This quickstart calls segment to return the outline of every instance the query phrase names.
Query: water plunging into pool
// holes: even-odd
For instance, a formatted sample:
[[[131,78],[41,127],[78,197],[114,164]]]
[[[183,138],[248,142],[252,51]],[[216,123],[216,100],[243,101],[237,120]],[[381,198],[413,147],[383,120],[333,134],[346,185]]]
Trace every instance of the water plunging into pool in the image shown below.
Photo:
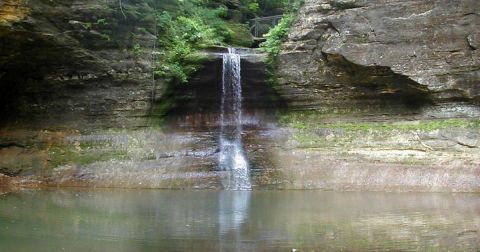
[[[227,171],[227,176],[222,181],[224,188],[228,190],[251,190],[251,185],[248,161],[245,154],[242,141],[242,96],[241,73],[241,57],[235,48],[229,48],[227,53],[223,54],[223,65],[222,88],[220,128],[219,145],[220,143],[219,164],[220,171]]]

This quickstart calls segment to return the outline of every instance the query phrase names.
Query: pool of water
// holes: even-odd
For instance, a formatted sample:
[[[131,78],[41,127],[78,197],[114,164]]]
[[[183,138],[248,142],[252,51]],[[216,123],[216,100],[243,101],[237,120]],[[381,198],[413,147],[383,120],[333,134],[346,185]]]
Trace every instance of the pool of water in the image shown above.
[[[247,251],[380,251],[480,251],[480,194],[366,193],[349,193],[306,191],[179,191],[144,190],[49,190],[45,191],[27,191],[4,193],[0,196],[0,251]]]

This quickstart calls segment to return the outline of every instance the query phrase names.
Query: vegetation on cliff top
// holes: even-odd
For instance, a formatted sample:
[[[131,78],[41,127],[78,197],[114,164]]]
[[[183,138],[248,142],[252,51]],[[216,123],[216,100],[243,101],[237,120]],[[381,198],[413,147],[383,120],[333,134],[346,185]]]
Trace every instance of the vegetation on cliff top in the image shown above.
[[[242,0],[238,1],[224,0],[170,0],[170,4],[178,8],[158,9],[156,16],[156,23],[161,51],[161,57],[158,57],[156,74],[174,82],[184,83],[188,81],[189,76],[199,68],[202,60],[197,52],[203,48],[215,46],[237,46],[248,47],[252,45],[253,39],[248,30],[248,19],[258,16],[282,13],[284,7],[288,5],[289,0]],[[292,19],[288,15],[286,20]]]
[[[287,37],[291,26],[293,22],[296,18],[299,8],[303,4],[303,0],[297,0],[293,1],[289,1],[289,5],[285,5],[285,13],[282,19],[278,25],[270,30],[265,36],[267,40],[259,45],[261,49],[268,54],[267,62],[268,71],[270,78],[269,82],[273,85],[277,82],[276,81],[274,70],[276,65],[276,59],[281,50],[282,44]]]
[[[233,32],[228,28],[226,19],[228,14],[228,10],[226,6],[220,5],[213,8],[206,5],[204,1],[196,0],[185,0],[179,7],[176,12],[164,11],[157,13],[156,19],[159,35],[159,43],[162,55],[158,58],[158,62],[157,74],[172,81],[181,82],[187,82],[188,76],[192,73],[199,67],[198,63],[200,59],[191,55],[196,55],[195,52],[202,48],[223,44],[231,38]]]

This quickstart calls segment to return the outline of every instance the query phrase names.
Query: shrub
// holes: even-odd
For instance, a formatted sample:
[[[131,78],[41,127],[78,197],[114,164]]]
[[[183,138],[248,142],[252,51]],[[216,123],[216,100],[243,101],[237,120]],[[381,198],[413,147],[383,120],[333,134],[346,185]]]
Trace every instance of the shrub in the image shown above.
[[[132,50],[134,55],[138,57],[139,56],[143,53],[143,49],[141,45],[137,43],[133,45]]]
[[[273,63],[274,58],[278,55],[281,49],[282,43],[287,36],[292,22],[293,22],[294,18],[292,14],[285,14],[280,22],[277,26],[273,28],[265,35],[267,40],[260,45],[261,49],[269,55],[269,59],[270,63]]]
[[[107,25],[108,23],[106,19],[98,19],[96,23],[98,25]]]
[[[266,41],[260,44],[261,49],[268,54],[267,62],[267,69],[269,77],[269,83],[274,86],[277,82],[275,72],[276,59],[281,50],[282,44],[287,37],[291,26],[296,17],[297,14],[300,7],[303,3],[303,0],[299,0],[297,1],[293,1],[292,5],[287,7],[289,8],[278,25],[270,30],[266,35]]]
[[[189,77],[199,66],[200,58],[191,55],[198,55],[198,50],[208,47],[228,44],[232,45],[251,46],[253,39],[246,26],[227,19],[231,16],[231,13],[225,5],[225,1],[219,0],[184,0],[180,1],[170,0],[176,3],[178,7],[175,11],[173,10],[156,13],[156,18],[159,37],[159,47],[161,51],[161,55],[158,59],[156,73],[169,80],[182,83],[187,82]],[[257,11],[268,3],[272,6],[282,5],[289,0],[242,0],[243,8],[248,8],[253,12]]]
[[[273,28],[265,35],[267,40],[260,45],[264,52],[268,53],[270,59],[270,63],[273,63],[274,59],[279,53],[281,49],[282,42],[286,39],[291,26],[297,14],[300,7],[303,3],[303,0],[299,0],[291,2],[291,6],[287,6],[288,2],[284,0],[284,5],[286,6],[287,10],[282,19],[277,26]]]
[[[100,36],[101,39],[107,41],[111,41],[111,39],[110,35],[105,33],[101,33]]]
[[[175,15],[165,11],[157,15],[157,22],[161,35],[159,41],[163,57],[160,57],[158,67],[156,73],[172,81],[183,83],[187,82],[190,75],[198,69],[201,58],[196,53],[199,49],[217,45],[222,45],[231,38],[232,32],[222,18],[226,16],[226,7],[222,6],[213,9],[205,7],[196,1],[186,2],[189,4],[185,4],[183,10]]]

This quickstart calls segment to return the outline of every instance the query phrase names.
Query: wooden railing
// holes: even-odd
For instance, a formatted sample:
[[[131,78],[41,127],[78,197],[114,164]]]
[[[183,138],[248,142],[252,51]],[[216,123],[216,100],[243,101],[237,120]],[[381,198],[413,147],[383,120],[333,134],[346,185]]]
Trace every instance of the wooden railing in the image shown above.
[[[275,27],[279,23],[283,16],[284,15],[274,15],[276,16],[271,16],[255,18],[250,20],[250,31],[254,37],[261,37],[268,32],[271,28]]]

